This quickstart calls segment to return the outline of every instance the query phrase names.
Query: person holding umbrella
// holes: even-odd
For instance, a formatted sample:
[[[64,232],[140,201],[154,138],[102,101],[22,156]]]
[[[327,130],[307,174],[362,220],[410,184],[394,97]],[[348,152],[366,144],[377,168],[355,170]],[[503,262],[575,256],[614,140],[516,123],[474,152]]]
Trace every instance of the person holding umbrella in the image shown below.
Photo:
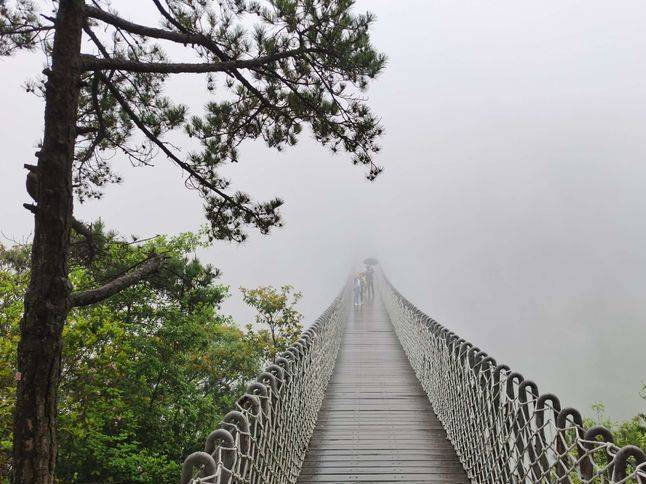
[[[367,299],[372,300],[374,297],[374,271],[373,267],[379,263],[377,259],[373,258],[367,258],[362,262],[366,265],[366,269],[364,273],[363,272],[364,276],[366,288],[366,295]]]

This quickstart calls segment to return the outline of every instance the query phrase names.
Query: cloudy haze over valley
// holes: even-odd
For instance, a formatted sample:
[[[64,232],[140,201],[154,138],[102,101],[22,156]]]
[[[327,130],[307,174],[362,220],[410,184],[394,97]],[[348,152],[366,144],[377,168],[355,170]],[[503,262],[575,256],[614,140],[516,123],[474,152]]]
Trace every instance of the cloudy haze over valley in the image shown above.
[[[623,2],[558,0],[537,3],[505,1],[486,2],[362,0],[357,8],[375,12],[374,43],[389,57],[387,68],[367,92],[373,110],[381,116],[386,130],[377,162],[386,169],[374,183],[367,182],[363,168],[352,166],[347,155],[333,155],[305,136],[296,147],[280,153],[253,142],[242,147],[239,163],[224,170],[235,187],[260,198],[283,197],[285,226],[265,237],[253,232],[243,245],[218,242],[199,256],[223,270],[222,282],[231,286],[231,296],[223,308],[242,324],[250,321],[253,313],[243,305],[238,287],[291,283],[304,293],[301,309],[312,322],[339,291],[348,273],[366,256],[376,256],[396,287],[424,311],[538,384],[540,390],[558,393],[566,406],[574,406],[591,415],[590,405],[602,400],[613,418],[627,418],[643,410],[639,392],[646,379],[646,66],[646,4],[637,0]],[[78,206],[78,218],[88,221],[101,217],[111,229],[141,237],[196,229],[205,222],[198,195],[185,189],[179,171],[160,155],[154,168],[133,168],[117,153],[114,166],[125,178],[124,184],[107,188],[104,200]],[[23,163],[31,163],[42,125],[42,102],[19,87],[43,69],[39,57],[24,54],[0,60],[0,105],[6,114],[0,122],[0,145],[4,147],[0,173],[0,216],[4,236],[19,240],[30,236],[32,217],[20,204],[28,201],[23,184]],[[208,97],[201,77],[182,77],[168,83],[167,93],[198,111]],[[146,19],[146,11],[135,2],[113,1],[114,6],[130,19]]]

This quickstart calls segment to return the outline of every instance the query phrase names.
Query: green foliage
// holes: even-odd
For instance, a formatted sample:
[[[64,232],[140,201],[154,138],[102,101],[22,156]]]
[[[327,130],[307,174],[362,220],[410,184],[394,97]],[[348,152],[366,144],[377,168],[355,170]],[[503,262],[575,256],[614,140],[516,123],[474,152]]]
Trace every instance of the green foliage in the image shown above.
[[[586,418],[583,425],[587,428],[598,425],[604,426],[611,431],[615,439],[615,444],[620,447],[628,445],[634,445],[639,447],[646,453],[646,412],[641,413],[631,419],[621,422],[617,422],[610,419],[605,415],[605,404],[599,402],[591,406],[595,414],[595,418]],[[643,385],[640,395],[646,402],[646,385]]]
[[[277,289],[271,286],[259,287],[255,289],[240,288],[243,295],[243,301],[257,310],[256,324],[268,327],[268,330],[259,330],[255,336],[258,340],[258,345],[266,347],[266,357],[273,360],[277,354],[285,349],[298,339],[302,331],[302,314],[296,310],[296,305],[303,295],[295,291],[292,286],[285,285]]]
[[[3,471],[8,468],[12,446],[11,435],[13,412],[15,401],[15,380],[16,376],[15,363],[15,357],[18,340],[18,329],[23,310],[23,298],[28,282],[29,247],[17,245],[11,248],[6,248],[0,243],[0,476],[7,473]]]
[[[106,233],[99,224],[93,228],[100,248],[99,256],[89,262],[78,249],[72,258],[71,279],[77,289],[95,287],[146,259],[153,252],[166,254],[167,262],[161,272],[97,305],[72,310],[64,331],[62,381],[59,391],[59,453],[57,471],[60,479],[66,482],[177,482],[181,460],[189,453],[202,446],[205,436],[215,427],[243,389],[244,384],[258,372],[264,356],[256,335],[246,333],[218,313],[219,304],[228,294],[227,288],[215,283],[217,272],[190,255],[203,244],[202,236],[188,233],[175,237],[159,237],[139,243],[120,241],[115,234]],[[0,248],[0,446],[0,474],[6,474],[11,444],[11,419],[15,387],[15,357],[22,300],[28,279],[29,247]],[[84,241],[75,239],[75,247],[80,250]]]

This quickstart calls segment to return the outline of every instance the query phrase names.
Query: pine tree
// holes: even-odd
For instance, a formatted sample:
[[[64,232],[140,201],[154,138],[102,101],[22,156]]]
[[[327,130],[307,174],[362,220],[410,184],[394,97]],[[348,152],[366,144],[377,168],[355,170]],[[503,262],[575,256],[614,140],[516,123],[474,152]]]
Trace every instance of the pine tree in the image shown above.
[[[61,335],[67,314],[74,305],[97,303],[159,270],[165,261],[154,253],[144,264],[97,289],[75,293],[67,277],[71,229],[86,237],[90,256],[94,246],[88,226],[74,217],[73,202],[100,197],[104,186],[121,180],[109,164],[112,152],[125,153],[134,164],[147,165],[159,153],[183,170],[186,185],[201,194],[213,238],[242,241],[249,225],[264,233],[281,224],[279,199],[256,203],[248,194],[231,191],[230,181],[217,174],[221,165],[238,160],[237,148],[243,140],[260,139],[277,150],[295,144],[304,127],[309,129],[319,143],[351,154],[353,163],[366,166],[371,180],[381,171],[372,161],[382,129],[361,94],[382,69],[386,61],[370,44],[369,30],[374,17],[353,13],[353,0],[147,0],[157,16],[157,26],[135,24],[112,10],[106,0],[57,0],[53,12],[40,10],[51,3],[29,0],[0,0],[0,55],[10,55],[19,50],[39,50],[48,58],[43,80],[29,87],[45,99],[44,130],[36,164],[28,164],[27,187],[36,204],[24,204],[35,216],[30,285],[26,294],[18,358],[18,388],[14,424],[14,480],[18,483],[53,483],[56,457],[56,414],[61,355]],[[207,88],[227,93],[208,102],[203,116],[189,115],[186,107],[163,95],[164,82],[172,75],[203,73]],[[163,140],[168,131],[183,127],[185,134],[200,141],[201,151],[183,154]],[[162,47],[171,43],[184,49],[184,58],[170,60]]]

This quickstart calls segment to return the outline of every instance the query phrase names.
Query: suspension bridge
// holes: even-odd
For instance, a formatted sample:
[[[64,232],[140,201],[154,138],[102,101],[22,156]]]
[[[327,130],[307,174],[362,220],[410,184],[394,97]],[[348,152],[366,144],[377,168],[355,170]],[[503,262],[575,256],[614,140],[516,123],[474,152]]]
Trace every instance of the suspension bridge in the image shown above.
[[[182,467],[181,484],[364,482],[403,482],[449,484],[476,483],[504,484],[509,483],[646,483],[646,455],[637,445],[616,446],[611,431],[600,426],[585,429],[580,412],[573,408],[563,408],[557,395],[539,392],[537,385],[427,316],[406,299],[379,272],[375,297],[358,309],[351,304],[349,284],[301,338],[262,372],[206,441],[204,449],[188,456]]]

